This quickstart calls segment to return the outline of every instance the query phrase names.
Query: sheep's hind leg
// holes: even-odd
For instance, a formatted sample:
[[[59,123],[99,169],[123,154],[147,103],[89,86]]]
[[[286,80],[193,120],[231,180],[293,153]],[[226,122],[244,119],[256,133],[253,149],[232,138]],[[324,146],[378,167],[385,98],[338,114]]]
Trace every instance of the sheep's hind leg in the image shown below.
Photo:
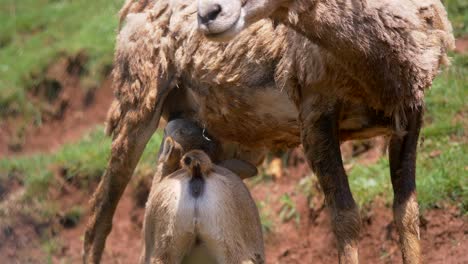
[[[145,147],[148,141],[156,129],[159,121],[159,114],[149,112],[139,118],[135,119],[138,114],[133,111],[128,111],[120,122],[120,126],[114,134],[111,151],[111,155],[105,172],[94,194],[91,207],[92,214],[88,223],[84,239],[84,246],[83,259],[84,263],[99,263],[104,249],[106,239],[111,230],[113,216],[117,205],[129,181]]]
[[[347,177],[343,165],[340,149],[338,119],[339,104],[334,102],[327,102],[327,98],[312,98],[300,104],[300,117],[302,128],[302,142],[306,156],[311,167],[317,176],[324,193],[327,205],[330,209],[332,218],[332,225],[338,243],[339,259],[339,263],[358,263],[358,241],[360,229],[360,219],[359,212],[351,193]]]
[[[416,185],[415,181],[416,165],[416,154],[423,113],[421,109],[409,110],[407,114],[408,118],[407,133],[403,136],[393,135],[390,142],[389,151],[391,178],[394,191],[394,201],[393,205],[394,217],[400,238],[400,245],[404,263],[408,264],[421,263],[421,257],[419,235],[419,211],[416,196]]]

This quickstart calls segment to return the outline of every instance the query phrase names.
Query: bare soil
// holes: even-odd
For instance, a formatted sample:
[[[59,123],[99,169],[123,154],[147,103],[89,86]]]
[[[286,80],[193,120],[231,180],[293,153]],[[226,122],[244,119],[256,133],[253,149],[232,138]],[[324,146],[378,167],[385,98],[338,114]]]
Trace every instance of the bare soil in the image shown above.
[[[304,194],[298,190],[298,184],[304,176],[311,175],[299,148],[292,153],[282,177],[257,184],[249,183],[252,194],[257,201],[265,201],[268,207],[267,218],[272,221],[271,230],[264,233],[266,248],[267,263],[337,263],[336,242],[330,227],[330,217],[323,203],[323,199],[315,183],[312,194]],[[425,263],[468,263],[468,255],[465,251],[468,247],[468,216],[462,216],[455,207],[447,206],[442,208],[425,211],[421,217],[421,238]],[[108,239],[102,263],[137,263],[141,248],[141,229],[144,210],[135,192],[143,191],[132,183],[125,193],[117,209],[113,224],[113,230]],[[361,263],[401,263],[401,256],[398,246],[398,236],[392,221],[392,213],[390,205],[386,204],[383,199],[376,199],[369,207],[362,209],[362,231],[359,249]],[[19,219],[20,226],[12,226],[9,236],[3,238],[6,243],[0,243],[0,256],[6,257],[7,263],[18,261],[22,263],[40,263],[48,256],[44,252],[44,244],[39,242],[44,231],[34,224],[28,225],[27,219]],[[59,222],[62,216],[58,216],[49,223],[47,234],[51,236],[55,246],[49,257],[53,263],[81,263],[82,240],[87,220],[86,213],[75,226],[67,226]],[[91,191],[79,189],[72,184],[64,182],[62,190],[50,193],[59,203],[64,212],[73,205],[87,205]],[[282,221],[279,216],[283,205],[280,200],[284,194],[288,194],[294,202],[296,211],[300,218],[297,222],[294,217],[288,221]]]
[[[466,36],[461,38],[460,38],[456,40],[456,44],[455,51],[459,53],[464,53],[468,52],[468,36]]]
[[[282,207],[278,199],[285,193],[293,193],[301,176],[289,174],[280,180],[266,185],[256,185],[251,190],[256,200],[267,200],[272,209],[270,216],[274,223],[271,231],[265,233],[267,263],[337,263],[336,243],[330,227],[330,218],[319,197],[316,201],[312,209],[309,205],[305,197],[301,195],[292,195],[300,215],[299,224],[293,219],[287,222],[283,222],[277,218]],[[434,209],[424,212],[422,217],[421,238],[425,263],[468,263],[468,256],[465,251],[468,247],[468,218],[462,217],[454,206],[441,209]],[[398,237],[392,221],[391,208],[378,198],[363,214],[363,226],[359,250],[361,263],[401,263],[401,255],[398,248]],[[141,248],[141,228],[144,209],[136,204],[134,197],[134,189],[130,188],[125,193],[116,213],[113,224],[113,230],[107,241],[103,263],[137,263]],[[23,222],[22,226],[13,227],[11,236],[6,239],[6,244],[0,246],[0,256],[6,257],[7,263],[13,263],[18,260],[22,263],[41,263],[45,257],[44,246],[39,243],[40,236],[35,225],[28,225]],[[49,257],[55,263],[80,263],[81,259],[82,240],[86,224],[87,217],[83,217],[75,227],[54,226],[55,249]],[[74,204],[86,204],[89,196],[88,192],[71,188],[68,193],[61,196],[63,210]]]

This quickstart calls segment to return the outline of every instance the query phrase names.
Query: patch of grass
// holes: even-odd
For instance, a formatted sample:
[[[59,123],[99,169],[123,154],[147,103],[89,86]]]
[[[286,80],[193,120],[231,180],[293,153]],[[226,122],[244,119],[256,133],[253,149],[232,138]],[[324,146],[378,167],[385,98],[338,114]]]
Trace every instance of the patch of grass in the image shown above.
[[[356,201],[361,208],[373,201],[376,196],[382,195],[389,198],[392,191],[389,169],[388,158],[384,157],[375,164],[370,166],[358,164],[357,162],[348,174],[353,195]]]
[[[246,180],[247,183],[250,188],[254,187],[256,185],[261,183],[264,184],[267,182],[272,182],[273,180],[273,176],[267,173],[266,170],[265,165],[264,165],[259,168],[258,173],[256,176],[250,179]]]
[[[55,153],[51,154],[40,154],[24,157],[12,158],[8,158],[0,160],[0,185],[12,176],[17,177],[20,182],[23,182],[25,189],[25,198],[29,200],[41,200],[47,197],[47,190],[54,184],[60,184],[53,178],[54,172],[59,169],[67,181],[72,181],[86,185],[90,181],[97,181],[104,171],[108,160],[111,143],[110,138],[105,135],[102,127],[99,127],[94,130],[85,136],[77,143],[65,145]],[[161,133],[156,133],[149,142],[141,160],[139,168],[144,167],[151,167],[155,170],[155,164],[157,152],[162,138]]]
[[[27,101],[26,94],[26,87],[30,87],[34,76],[41,76],[45,68],[53,61],[64,54],[72,55],[81,52],[85,52],[89,58],[86,68],[89,78],[96,80],[101,78],[103,69],[111,64],[115,39],[115,33],[118,21],[117,12],[124,0],[115,0],[111,1],[101,0],[90,1],[82,0],[67,1],[47,0],[4,0],[0,6],[0,16],[2,23],[0,31],[0,116],[12,113],[24,113],[33,114],[36,107]]]
[[[315,198],[317,194],[322,195],[322,193],[318,186],[318,179],[313,174],[309,174],[309,175],[304,177],[300,180],[296,186],[296,192],[302,195],[306,198],[309,209],[314,209],[316,206],[314,199]]]
[[[66,211],[59,221],[60,221],[60,224],[66,228],[71,228],[76,226],[79,222],[83,214],[83,209],[79,206],[73,206],[72,208]]]
[[[454,32],[457,37],[463,36],[468,34],[468,1],[464,0],[443,0],[443,3],[446,8],[451,22],[454,29]]]
[[[49,264],[52,264],[53,262],[53,255],[58,251],[61,246],[58,240],[54,238],[53,238],[45,240],[42,244],[42,249],[45,253],[45,260],[42,260]]]
[[[136,169],[136,173],[139,174],[149,171],[154,172],[156,168],[157,164],[157,157],[159,150],[160,144],[162,141],[163,132],[156,132],[146,146],[145,150],[142,156],[139,164]]]
[[[6,175],[14,173],[24,185],[26,189],[26,196],[38,198],[40,196],[45,195],[53,179],[53,174],[55,168],[64,168],[64,173],[67,180],[77,176],[88,178],[99,177],[104,170],[110,147],[110,139],[105,136],[102,127],[84,136],[78,143],[64,145],[58,152],[51,154],[39,154],[25,157],[11,158],[0,160],[0,181],[4,179]]]
[[[295,220],[296,224],[299,224],[300,220],[300,214],[297,210],[295,201],[293,200],[289,194],[285,193],[280,198],[281,209],[280,210],[279,217],[283,222],[287,222],[293,219]]]
[[[418,149],[417,168],[417,181],[418,199],[422,209],[436,206],[440,201],[447,201],[457,204],[464,212],[468,212],[468,171],[466,161],[468,157],[467,133],[468,121],[466,117],[468,113],[468,106],[465,102],[468,95],[468,55],[456,55],[454,59],[453,65],[438,77],[431,90],[427,92],[426,103],[425,123],[421,135],[423,139]],[[371,166],[363,165],[356,163],[349,174],[350,183],[355,197],[360,205],[369,204],[377,195],[382,195],[391,201],[392,189],[390,179],[388,157],[383,157],[378,163]]]
[[[256,203],[259,211],[260,219],[262,227],[262,230],[264,234],[270,233],[274,228],[273,216],[272,215],[271,209],[268,204],[269,204],[268,199],[265,201],[259,201]]]
[[[466,167],[466,162],[468,155],[466,142],[464,143],[450,140],[450,137],[444,137],[437,141],[428,142],[425,151],[419,155],[418,162],[418,173],[417,177],[418,198],[423,208],[435,206],[442,201],[447,201],[455,203],[461,208],[463,212],[468,212],[468,171]],[[439,157],[430,157],[430,149],[436,149],[442,151]]]

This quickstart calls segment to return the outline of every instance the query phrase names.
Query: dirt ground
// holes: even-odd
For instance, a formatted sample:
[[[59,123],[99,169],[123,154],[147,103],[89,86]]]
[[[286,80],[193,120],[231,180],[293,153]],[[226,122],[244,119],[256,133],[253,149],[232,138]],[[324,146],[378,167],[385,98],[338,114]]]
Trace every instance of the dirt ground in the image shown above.
[[[267,263],[336,263],[337,257],[335,240],[330,227],[330,219],[323,205],[323,199],[319,193],[315,194],[310,202],[306,196],[295,191],[300,180],[309,173],[306,165],[301,162],[294,167],[290,167],[283,177],[269,182],[252,185],[251,191],[256,201],[267,201],[271,208],[268,216],[273,222],[271,230],[264,233],[266,248]],[[425,263],[468,263],[468,255],[465,251],[468,247],[468,218],[461,216],[456,208],[449,206],[443,208],[425,211],[421,218],[421,238]],[[398,248],[398,237],[392,221],[392,211],[382,199],[376,199],[370,207],[363,210],[362,221],[363,225],[359,249],[361,263],[401,263],[401,255]],[[141,229],[144,210],[135,199],[135,187],[127,189],[117,210],[113,224],[113,230],[108,239],[103,263],[136,263],[141,249]],[[23,263],[36,263],[35,259],[42,254],[37,242],[38,236],[36,231],[26,226],[13,228],[12,235],[7,239],[6,248],[0,246],[0,253],[13,263],[19,259]],[[86,216],[75,227],[55,227],[56,248],[51,257],[53,263],[79,263],[81,259],[82,240],[86,224]],[[65,209],[75,204],[86,204],[90,194],[89,190],[80,190],[71,185],[66,187],[67,191],[56,197],[62,201],[61,206]],[[300,217],[298,223],[292,219],[284,223],[278,218],[281,208],[280,197],[288,192],[297,206],[296,210]]]
[[[323,205],[323,198],[318,191],[309,197],[297,191],[298,181],[311,174],[298,149],[292,155],[295,161],[289,163],[281,177],[274,177],[269,181],[258,184],[248,183],[255,200],[263,201],[269,205],[268,217],[271,221],[270,229],[264,233],[266,247],[267,263],[337,263],[336,243],[330,227],[330,219]],[[58,101],[53,103],[61,109],[58,118],[50,118],[41,127],[28,126],[20,148],[9,145],[15,126],[10,123],[0,127],[0,156],[21,155],[39,152],[50,152],[56,150],[60,145],[77,140],[82,134],[95,125],[103,123],[107,109],[112,99],[111,82],[107,79],[91,96],[81,91],[79,78],[73,71],[65,74],[59,68],[65,66],[59,63],[51,68],[48,76],[60,82],[63,88]],[[52,219],[47,227],[33,226],[25,213],[18,217],[16,225],[5,227],[0,232],[0,251],[1,263],[39,263],[47,255],[41,240],[42,228],[49,228],[48,236],[53,237],[54,245],[48,260],[54,263],[80,263],[83,236],[88,216],[82,217],[77,225],[71,225]],[[442,208],[426,210],[421,217],[421,238],[423,250],[424,263],[468,263],[468,221],[467,216],[461,216],[456,208],[448,206]],[[361,263],[401,263],[401,255],[398,248],[398,237],[392,221],[391,206],[382,199],[376,199],[369,208],[363,209],[362,221],[363,225],[359,250]],[[135,188],[130,187],[126,191],[119,205],[114,219],[112,232],[107,241],[103,263],[135,263],[140,253],[141,245],[141,227],[144,210],[135,199]],[[86,207],[95,185],[88,189],[80,189],[72,184],[64,183],[63,189],[58,193],[51,191],[63,210],[76,204]],[[279,217],[282,207],[280,200],[285,193],[289,194],[295,205],[297,220],[281,221]],[[381,155],[381,151],[373,148],[362,154],[362,163],[372,163]],[[462,50],[466,50],[467,43],[464,39],[459,46]]]
[[[468,52],[468,36],[465,36],[465,37],[457,39],[456,42],[456,46],[455,51],[459,53],[464,53]]]
[[[310,172],[306,164],[302,162],[298,165],[289,167],[289,172],[283,177],[269,185],[256,185],[251,190],[256,200],[278,201],[283,193],[291,193],[301,217],[299,223],[292,220],[286,223],[278,222],[271,233],[266,234],[266,245],[267,263],[337,263],[336,242],[331,230],[329,214],[323,204],[323,196],[315,189],[312,199],[308,201],[307,197],[297,192],[297,183]],[[468,255],[464,252],[468,246],[468,229],[466,217],[460,217],[459,212],[453,206],[441,209],[435,209],[424,212],[421,218],[421,238],[423,250],[424,263],[468,263]],[[398,246],[398,236],[392,220],[392,213],[391,206],[385,203],[384,199],[376,199],[369,208],[362,209],[362,229],[359,247],[359,255],[360,263],[401,263],[401,256]],[[274,202],[272,213],[275,217],[281,210],[281,204]]]

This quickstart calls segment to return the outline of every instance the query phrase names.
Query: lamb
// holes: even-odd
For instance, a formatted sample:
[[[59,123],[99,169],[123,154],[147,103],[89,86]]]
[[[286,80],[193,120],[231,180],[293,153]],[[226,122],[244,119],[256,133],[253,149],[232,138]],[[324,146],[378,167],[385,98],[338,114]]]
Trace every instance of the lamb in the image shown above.
[[[239,176],[224,167],[224,164],[233,164],[225,161],[220,166],[214,165],[205,151],[193,148],[204,147],[213,156],[216,144],[204,139],[200,129],[194,124],[186,120],[178,119],[169,123],[167,128],[162,150],[159,160],[158,170],[154,178],[145,213],[144,228],[145,245],[139,263],[264,263],[263,237],[257,208],[247,188],[240,177],[252,177],[256,172],[256,168],[247,163],[237,160],[233,169],[240,171]],[[192,132],[188,138],[186,131]],[[181,169],[174,170],[177,166]],[[187,149],[191,150],[184,154]]]
[[[107,123],[108,133],[114,135],[110,161],[92,200],[92,216],[88,224],[84,241],[84,262],[99,263],[111,225],[114,211],[147,142],[158,126],[161,117],[169,121],[178,117],[192,120],[207,130],[223,144],[219,155],[225,159],[242,159],[254,164],[259,164],[267,150],[293,147],[303,143],[309,163],[318,176],[333,216],[333,223],[338,240],[341,261],[357,262],[357,240],[359,232],[359,213],[350,191],[340,154],[339,143],[345,140],[368,138],[378,135],[390,135],[390,161],[398,214],[394,217],[412,249],[403,243],[403,250],[411,253],[415,260],[419,258],[419,242],[413,239],[418,232],[417,205],[414,192],[415,160],[417,141],[422,118],[422,103],[413,112],[404,107],[405,120],[395,111],[390,111],[369,93],[371,87],[357,77],[330,52],[285,26],[270,20],[263,20],[253,24],[228,43],[209,42],[197,30],[197,3],[178,0],[156,0],[137,1],[127,0],[120,14],[125,24],[118,35],[115,59],[114,77],[116,99],[110,109]],[[362,61],[373,62],[364,57]],[[440,63],[445,55],[442,51]]]
[[[183,154],[193,150],[197,150],[202,151],[210,158],[210,162],[217,164],[233,172],[242,179],[246,179],[255,176],[258,172],[255,166],[245,161],[238,159],[223,159],[221,145],[219,141],[214,138],[207,132],[191,120],[180,118],[175,118],[168,122],[164,129],[164,133],[158,156],[158,168],[153,181],[157,182],[172,173],[181,168],[180,161]]]

